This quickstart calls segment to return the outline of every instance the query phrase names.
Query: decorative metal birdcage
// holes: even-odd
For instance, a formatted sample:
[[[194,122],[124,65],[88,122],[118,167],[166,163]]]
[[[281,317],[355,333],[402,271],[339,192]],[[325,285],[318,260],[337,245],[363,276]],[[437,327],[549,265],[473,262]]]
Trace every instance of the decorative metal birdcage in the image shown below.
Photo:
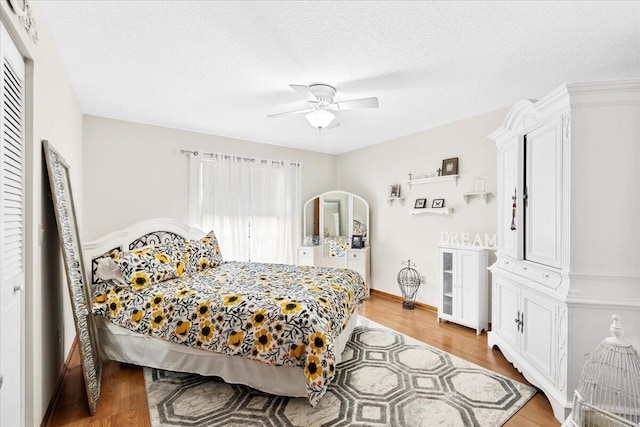
[[[401,269],[397,276],[397,281],[402,293],[402,306],[406,309],[414,309],[415,305],[415,297],[418,289],[421,283],[421,279],[417,270],[415,270],[415,262],[413,265],[409,259],[407,262],[402,262],[403,265],[407,265],[407,267]]]
[[[619,316],[613,315],[613,322],[610,328],[612,336],[605,339],[591,354],[584,366],[578,387],[575,391],[571,423],[575,426],[580,427],[640,427],[640,357],[635,348],[621,339],[624,333]]]

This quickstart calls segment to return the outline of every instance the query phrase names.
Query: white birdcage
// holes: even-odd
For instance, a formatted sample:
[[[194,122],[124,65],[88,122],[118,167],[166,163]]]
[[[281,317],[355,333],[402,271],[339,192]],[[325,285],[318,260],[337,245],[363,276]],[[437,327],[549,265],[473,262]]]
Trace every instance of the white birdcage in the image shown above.
[[[624,335],[619,316],[614,315],[610,330],[613,336],[607,338],[598,345],[584,365],[578,388],[575,392],[573,405],[572,424],[579,427],[614,427],[623,426],[640,427],[640,356],[634,347],[620,339]]]
[[[402,306],[406,309],[414,309],[415,303],[415,297],[418,289],[421,283],[421,279],[419,273],[415,270],[416,264],[409,261],[401,263],[408,266],[400,270],[397,277],[398,284],[402,293]]]

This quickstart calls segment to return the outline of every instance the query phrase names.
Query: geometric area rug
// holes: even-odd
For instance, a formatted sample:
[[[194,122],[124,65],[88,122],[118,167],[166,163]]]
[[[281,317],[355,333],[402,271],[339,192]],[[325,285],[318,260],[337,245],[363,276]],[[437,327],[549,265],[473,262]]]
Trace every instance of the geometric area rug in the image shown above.
[[[512,380],[361,317],[342,355],[342,362],[336,366],[336,375],[327,392],[314,409],[305,398],[294,398],[270,395],[246,386],[226,383],[219,378],[145,368],[144,373],[152,427],[169,426],[332,426],[501,426],[535,394],[535,388]]]

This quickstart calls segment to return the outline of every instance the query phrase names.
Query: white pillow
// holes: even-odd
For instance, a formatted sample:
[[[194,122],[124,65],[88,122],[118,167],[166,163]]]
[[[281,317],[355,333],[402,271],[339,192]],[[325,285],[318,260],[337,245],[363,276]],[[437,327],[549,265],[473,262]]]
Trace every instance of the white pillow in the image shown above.
[[[121,270],[113,259],[109,257],[104,257],[97,260],[97,266],[95,274],[95,278],[100,279],[104,281],[111,280],[115,281],[121,284],[126,284],[123,274]]]

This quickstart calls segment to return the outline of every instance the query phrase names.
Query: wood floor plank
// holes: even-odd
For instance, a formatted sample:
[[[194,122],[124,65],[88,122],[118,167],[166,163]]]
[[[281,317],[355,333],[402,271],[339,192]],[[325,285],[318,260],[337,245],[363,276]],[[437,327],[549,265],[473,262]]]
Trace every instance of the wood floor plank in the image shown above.
[[[97,413],[92,417],[89,412],[77,348],[75,346],[76,355],[71,355],[58,397],[48,419],[42,424],[46,426],[89,426],[104,427],[133,425],[145,427],[150,426],[142,368],[110,361],[104,363],[101,396],[97,406]],[[398,301],[380,294],[373,294],[360,310],[361,315],[376,322],[488,369],[523,383],[527,383],[523,376],[505,359],[499,351],[488,348],[486,332],[477,337],[475,330],[451,323],[437,321],[436,313],[419,307],[413,310],[404,309]],[[543,393],[539,392],[504,425],[509,427],[534,426],[557,426],[561,424],[553,417],[552,408]]]

